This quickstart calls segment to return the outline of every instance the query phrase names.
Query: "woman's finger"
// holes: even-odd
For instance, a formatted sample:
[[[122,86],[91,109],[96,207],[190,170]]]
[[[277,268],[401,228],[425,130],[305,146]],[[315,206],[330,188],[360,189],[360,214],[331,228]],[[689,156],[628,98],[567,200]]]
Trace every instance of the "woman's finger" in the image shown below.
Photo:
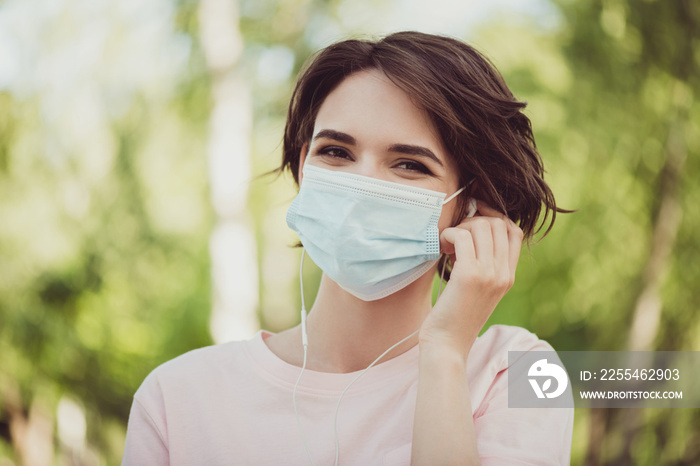
[[[464,259],[473,261],[476,257],[476,254],[473,239],[471,232],[462,228],[450,227],[444,229],[440,236],[440,245],[442,252],[451,256],[452,264],[455,265],[455,256],[460,260]]]
[[[493,233],[494,257],[496,268],[500,277],[509,282],[512,269],[510,265],[510,253],[511,245],[509,239],[508,226],[503,220],[496,218],[489,219]]]
[[[482,218],[475,218],[467,224],[465,229],[471,232],[472,235],[476,253],[476,259],[484,266],[493,266],[494,252],[494,239],[491,225],[488,219]]]
[[[512,278],[513,282],[515,277],[515,272],[519,258],[524,235],[522,229],[512,222],[508,227],[509,255],[509,261]]]
[[[508,237],[508,257],[509,267],[513,280],[519,257],[523,239],[523,233],[519,226],[506,215],[496,210],[483,201],[477,200],[478,211],[485,216],[500,218],[504,221],[507,227]]]

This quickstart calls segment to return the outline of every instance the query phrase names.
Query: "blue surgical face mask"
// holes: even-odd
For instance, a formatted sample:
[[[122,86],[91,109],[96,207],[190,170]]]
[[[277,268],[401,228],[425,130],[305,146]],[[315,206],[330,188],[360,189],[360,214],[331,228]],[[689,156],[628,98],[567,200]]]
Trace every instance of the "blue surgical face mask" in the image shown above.
[[[331,279],[348,292],[365,301],[377,300],[399,291],[417,279],[434,266],[440,256],[438,221],[444,204],[450,201],[466,188],[460,189],[447,199],[443,193],[359,175],[329,170],[306,164],[303,169],[304,176],[299,193],[290,206],[287,216],[287,225],[298,233],[301,242],[309,256]],[[475,202],[471,201],[469,216],[475,213]]]

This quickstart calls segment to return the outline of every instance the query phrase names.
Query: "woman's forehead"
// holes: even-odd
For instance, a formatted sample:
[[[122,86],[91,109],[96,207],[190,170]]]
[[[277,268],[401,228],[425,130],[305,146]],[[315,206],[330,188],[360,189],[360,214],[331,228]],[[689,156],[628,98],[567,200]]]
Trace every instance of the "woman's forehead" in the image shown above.
[[[429,146],[434,150],[443,152],[442,142],[435,127],[426,111],[415,104],[408,94],[390,81],[388,77],[378,70],[370,70],[352,74],[340,83],[326,98],[320,108],[315,122],[313,137],[323,130],[333,130],[348,134],[359,140],[364,139],[378,141],[383,140],[391,144],[400,143]]]

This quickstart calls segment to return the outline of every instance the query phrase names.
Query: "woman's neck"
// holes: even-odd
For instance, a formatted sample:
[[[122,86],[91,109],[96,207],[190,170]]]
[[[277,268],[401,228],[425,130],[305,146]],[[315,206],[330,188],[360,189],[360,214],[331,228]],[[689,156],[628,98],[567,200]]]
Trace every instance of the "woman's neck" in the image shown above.
[[[405,288],[385,298],[374,301],[363,301],[346,292],[324,274],[314,303],[307,318],[308,348],[307,369],[323,372],[346,373],[364,369],[391,346],[419,329],[425,317],[431,308],[431,294],[433,271],[429,271],[420,278]],[[302,351],[300,327],[278,334],[276,339],[267,339],[268,347],[282,359],[296,365],[301,365]],[[384,357],[383,361],[396,357],[417,344],[419,338],[417,334],[394,349]]]

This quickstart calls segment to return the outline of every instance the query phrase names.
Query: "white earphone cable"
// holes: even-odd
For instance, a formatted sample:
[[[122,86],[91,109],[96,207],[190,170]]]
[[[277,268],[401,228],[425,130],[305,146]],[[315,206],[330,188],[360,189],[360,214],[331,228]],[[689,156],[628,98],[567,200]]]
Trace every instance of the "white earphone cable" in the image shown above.
[[[307,362],[308,342],[306,331],[306,316],[307,312],[305,308],[303,284],[303,267],[305,251],[302,247],[302,252],[300,266],[301,310],[301,323],[303,352],[303,362],[302,367],[293,389],[293,404],[296,420],[302,437],[303,443],[311,464],[315,466],[301,422],[296,403],[296,395],[298,386],[306,367]]]
[[[444,258],[441,272],[440,276],[438,294],[436,301],[438,300],[441,295],[443,282],[444,278],[444,274],[447,264],[448,256],[444,254]]]
[[[303,351],[303,364],[293,390],[293,405],[297,423],[301,433],[305,449],[309,458],[311,464],[315,466],[301,423],[296,404],[296,394],[298,385],[306,368],[308,344],[306,329],[306,312],[304,299],[303,280],[302,274],[305,251],[302,248],[302,253],[300,270],[301,304],[302,302],[301,317]],[[338,422],[338,415],[341,402],[344,396],[351,386],[365,374],[370,369],[380,361],[385,355],[398,346],[417,334],[420,330],[420,328],[393,345],[385,351],[366,368],[355,377],[342,391],[337,403],[334,418],[335,463],[335,466],[338,466],[339,458],[339,442],[337,426]],[[441,295],[445,269],[446,269],[447,256],[445,256],[444,263],[441,272],[438,293],[438,300]]]
[[[341,401],[348,389],[371,368],[389,352],[402,343],[406,341],[418,333],[420,331],[417,330],[393,345],[383,353],[376,359],[365,369],[359,374],[345,387],[338,400],[336,407],[334,419],[335,452],[335,465],[338,466],[339,454],[339,447],[337,427],[338,414]]]

